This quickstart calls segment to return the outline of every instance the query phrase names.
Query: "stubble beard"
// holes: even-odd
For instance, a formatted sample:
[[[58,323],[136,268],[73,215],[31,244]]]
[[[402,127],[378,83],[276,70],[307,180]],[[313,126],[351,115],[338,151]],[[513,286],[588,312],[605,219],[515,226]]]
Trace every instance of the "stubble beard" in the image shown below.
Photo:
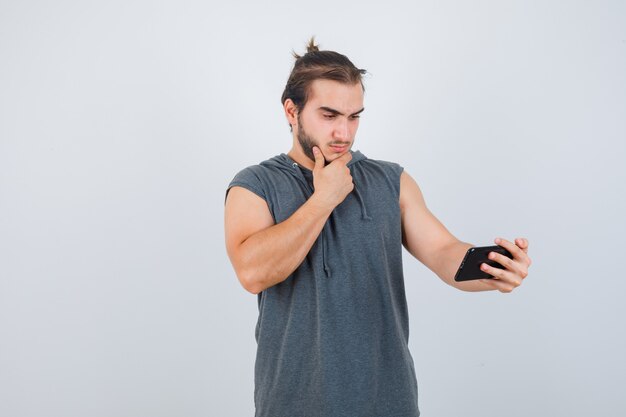
[[[321,150],[319,143],[306,133],[306,132],[300,118],[300,115],[298,115],[298,131],[297,138],[300,145],[304,153],[309,159],[315,163],[315,157],[312,150],[313,147],[316,146]],[[329,163],[326,159],[322,153],[325,161],[325,165],[328,165]],[[348,152],[351,151],[349,147]]]
[[[300,145],[304,153],[309,159],[315,163],[315,157],[312,149],[314,146],[320,147],[317,141],[316,141],[310,136],[305,131],[303,126],[299,114],[298,117],[298,131],[297,138]]]

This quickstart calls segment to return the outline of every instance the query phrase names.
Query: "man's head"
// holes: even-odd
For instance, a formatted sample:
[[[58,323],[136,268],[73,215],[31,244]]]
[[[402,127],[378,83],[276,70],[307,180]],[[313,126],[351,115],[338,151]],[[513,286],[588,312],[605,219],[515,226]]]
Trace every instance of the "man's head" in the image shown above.
[[[281,98],[287,118],[294,136],[294,147],[291,151],[297,154],[303,154],[314,162],[312,147],[318,145],[328,163],[351,149],[358,126],[359,114],[363,109],[363,87],[362,76],[366,71],[355,67],[347,57],[332,51],[320,51],[312,38],[308,45],[306,54],[302,56],[294,54],[296,61]]]

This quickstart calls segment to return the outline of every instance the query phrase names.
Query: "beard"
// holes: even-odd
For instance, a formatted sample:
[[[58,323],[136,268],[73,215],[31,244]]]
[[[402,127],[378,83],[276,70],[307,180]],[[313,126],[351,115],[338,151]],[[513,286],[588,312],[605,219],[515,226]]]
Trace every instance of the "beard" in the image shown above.
[[[307,134],[305,130],[299,115],[298,116],[298,131],[297,138],[300,145],[304,153],[309,159],[315,163],[315,157],[313,153],[312,148],[315,146],[319,148],[321,153],[322,151],[318,141],[311,136]],[[322,153],[325,162],[325,166],[331,163],[327,161]],[[351,146],[347,149],[350,151]],[[341,143],[342,145],[345,143]]]
[[[320,147],[317,141],[307,134],[302,123],[299,114],[298,116],[298,131],[297,138],[300,145],[302,149],[304,154],[311,160],[315,163],[315,157],[312,148],[315,146]]]

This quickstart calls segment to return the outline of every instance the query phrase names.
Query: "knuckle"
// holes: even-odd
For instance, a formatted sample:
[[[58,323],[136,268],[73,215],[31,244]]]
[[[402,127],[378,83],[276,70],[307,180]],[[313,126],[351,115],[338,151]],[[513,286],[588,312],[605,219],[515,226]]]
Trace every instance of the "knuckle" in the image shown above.
[[[526,278],[528,276],[528,272],[527,270],[523,270],[522,269],[521,274],[522,279]]]

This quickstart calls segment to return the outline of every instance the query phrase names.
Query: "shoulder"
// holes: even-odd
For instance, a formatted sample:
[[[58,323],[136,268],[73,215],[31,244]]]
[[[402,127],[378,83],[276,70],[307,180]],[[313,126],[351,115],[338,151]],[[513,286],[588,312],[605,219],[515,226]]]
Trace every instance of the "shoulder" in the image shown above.
[[[245,167],[236,173],[228,185],[226,191],[226,196],[227,196],[231,188],[239,186],[252,192],[262,198],[267,199],[267,184],[276,173],[278,171],[271,165],[266,163],[271,160],[268,160],[252,165]]]
[[[379,169],[391,174],[400,175],[404,169],[403,166],[398,163],[390,161],[375,159],[368,158],[363,160],[359,162],[365,167],[372,169]]]
[[[257,164],[251,165],[244,168],[235,175],[234,179],[251,179],[264,180],[284,173],[285,168],[291,165],[286,160],[285,155],[281,154],[265,160]]]
[[[267,174],[264,172],[268,169],[259,164],[251,165],[244,168],[237,172],[233,178],[231,182],[242,181],[260,181],[263,176]]]
[[[385,180],[398,194],[400,191],[400,180],[404,170],[403,166],[398,163],[384,160],[372,159],[369,158],[359,161],[360,166],[364,173],[370,177],[378,177]]]
[[[238,186],[249,190],[261,197],[265,199],[265,192],[263,189],[262,180],[263,168],[259,165],[252,165],[242,169],[238,172],[236,174],[227,186],[226,195],[227,195],[231,188]]]
[[[400,206],[403,211],[408,207],[415,206],[421,207],[425,207],[424,197],[420,188],[415,179],[406,172],[402,172],[400,180]]]
[[[276,156],[259,163],[245,167],[235,174],[227,187],[226,196],[232,187],[238,186],[253,192],[267,201],[267,194],[272,187],[279,181],[281,177],[285,176],[284,167],[284,162],[278,162],[282,156]]]

